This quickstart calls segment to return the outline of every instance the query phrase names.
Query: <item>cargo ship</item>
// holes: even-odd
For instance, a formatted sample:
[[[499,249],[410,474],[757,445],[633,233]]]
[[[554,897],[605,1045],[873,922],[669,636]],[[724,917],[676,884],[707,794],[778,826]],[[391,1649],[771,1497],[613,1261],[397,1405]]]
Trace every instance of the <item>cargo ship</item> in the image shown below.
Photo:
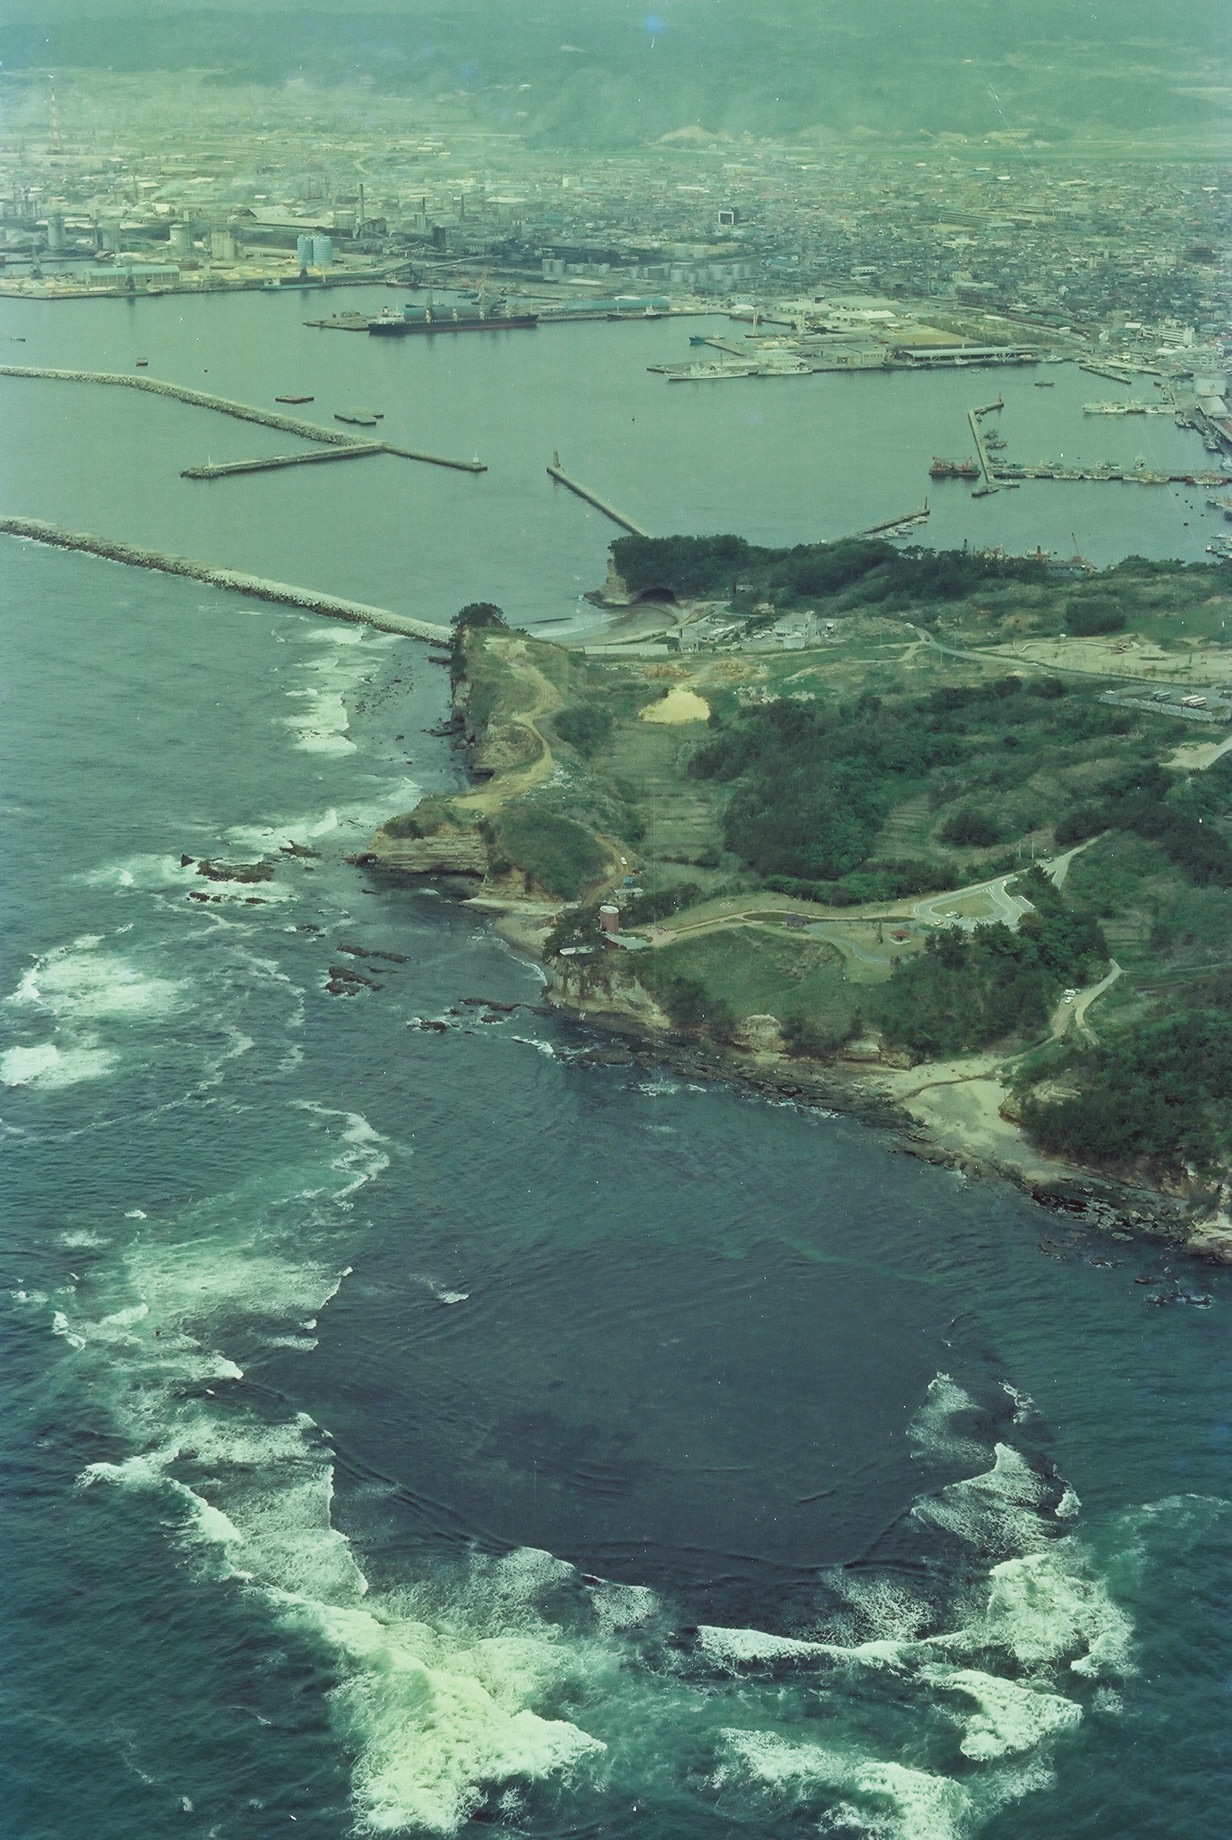
[[[383,313],[380,317],[368,320],[367,329],[370,334],[388,337],[485,330],[533,329],[539,325],[538,313],[512,314],[502,309],[485,312],[479,307],[437,307],[415,304],[404,307],[401,316]]]
[[[958,463],[934,455],[929,468],[930,476],[935,479],[955,478],[962,479],[975,479],[980,477],[980,469],[978,464],[972,457]]]

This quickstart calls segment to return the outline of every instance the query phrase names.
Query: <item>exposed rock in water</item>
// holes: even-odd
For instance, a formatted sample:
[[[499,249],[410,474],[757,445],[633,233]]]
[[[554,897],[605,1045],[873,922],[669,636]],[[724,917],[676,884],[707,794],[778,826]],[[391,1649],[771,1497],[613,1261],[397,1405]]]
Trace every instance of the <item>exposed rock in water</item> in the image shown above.
[[[320,852],[309,847],[301,845],[290,839],[286,844],[280,846],[280,852],[297,858],[320,859]]]
[[[217,882],[226,881],[241,883],[258,883],[270,881],[274,876],[274,866],[265,860],[249,863],[232,864],[202,859],[197,865],[197,873]]]
[[[341,994],[341,990],[336,990],[335,986],[346,987],[350,994],[360,987],[376,990],[383,988],[380,983],[346,966],[330,965],[329,970],[329,979],[325,988],[336,994]]]

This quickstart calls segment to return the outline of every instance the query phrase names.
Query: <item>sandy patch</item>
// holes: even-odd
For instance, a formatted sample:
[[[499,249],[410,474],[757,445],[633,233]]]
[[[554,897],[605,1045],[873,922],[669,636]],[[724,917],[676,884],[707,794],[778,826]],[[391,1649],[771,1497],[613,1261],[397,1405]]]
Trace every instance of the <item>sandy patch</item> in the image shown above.
[[[972,1057],[896,1072],[878,1071],[877,1084],[925,1126],[934,1142],[942,1149],[1023,1172],[1028,1178],[1047,1179],[1065,1171],[1066,1165],[1035,1150],[1019,1127],[1001,1116],[999,1108],[1007,1093],[999,1076],[999,1063],[989,1057]]]
[[[1170,767],[1194,771],[1203,771],[1232,748],[1232,736],[1221,741],[1184,745],[1178,748],[1164,764]]]
[[[666,697],[643,708],[640,712],[641,719],[648,722],[674,725],[707,720],[710,714],[710,707],[704,699],[693,691],[680,687],[674,687]]]

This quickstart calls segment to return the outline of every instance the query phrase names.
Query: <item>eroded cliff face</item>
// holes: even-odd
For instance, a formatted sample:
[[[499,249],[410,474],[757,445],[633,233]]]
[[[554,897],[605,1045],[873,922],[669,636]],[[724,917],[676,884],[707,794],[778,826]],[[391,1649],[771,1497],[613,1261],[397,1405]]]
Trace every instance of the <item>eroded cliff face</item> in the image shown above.
[[[410,874],[433,875],[462,875],[483,878],[488,873],[489,849],[477,827],[446,826],[434,834],[420,837],[392,837],[383,829],[376,832],[362,859],[384,869]]]

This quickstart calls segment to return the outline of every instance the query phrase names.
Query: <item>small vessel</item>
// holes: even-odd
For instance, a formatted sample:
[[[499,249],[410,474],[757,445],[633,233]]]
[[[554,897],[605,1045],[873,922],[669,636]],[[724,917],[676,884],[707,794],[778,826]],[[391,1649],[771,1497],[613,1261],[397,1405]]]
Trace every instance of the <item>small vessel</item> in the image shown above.
[[[755,365],[740,363],[703,362],[689,365],[677,371],[669,373],[667,378],[668,382],[716,380],[751,376],[757,373]]]
[[[375,426],[378,419],[376,415],[360,411],[334,412],[334,420],[350,425],[361,426]]]
[[[1050,389],[1055,387],[1055,383],[1051,380],[1036,380],[1033,386],[1039,389]]]
[[[310,403],[315,400],[314,396],[303,394],[279,395],[275,398],[276,403],[293,405]]]
[[[760,377],[781,376],[789,376],[811,374],[812,366],[804,359],[794,354],[776,351],[769,354],[756,366],[754,374]]]
[[[140,358],[135,361],[135,366],[138,368],[144,368],[148,367],[149,360],[145,358]]]

